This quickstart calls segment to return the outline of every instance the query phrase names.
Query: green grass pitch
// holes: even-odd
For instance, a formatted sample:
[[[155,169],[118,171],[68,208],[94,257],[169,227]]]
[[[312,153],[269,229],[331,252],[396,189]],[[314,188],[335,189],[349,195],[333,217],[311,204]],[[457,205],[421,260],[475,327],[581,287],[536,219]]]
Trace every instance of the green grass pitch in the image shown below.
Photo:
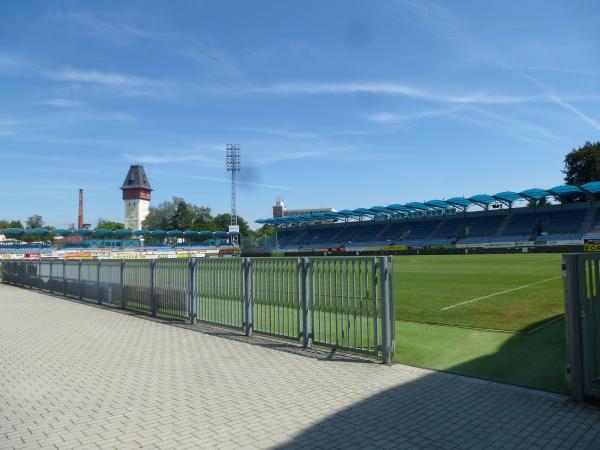
[[[420,322],[512,331],[528,331],[564,313],[562,280],[560,275],[561,254],[504,254],[423,256],[394,256],[394,283],[396,310],[396,319],[403,321]]]

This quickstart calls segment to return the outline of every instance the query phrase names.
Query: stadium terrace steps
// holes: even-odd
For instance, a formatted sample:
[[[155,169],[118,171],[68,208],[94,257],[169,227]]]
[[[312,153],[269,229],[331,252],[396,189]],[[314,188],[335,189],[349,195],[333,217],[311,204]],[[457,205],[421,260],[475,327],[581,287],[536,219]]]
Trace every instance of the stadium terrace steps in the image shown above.
[[[434,239],[434,237],[438,232],[438,231],[445,222],[446,221],[446,217],[439,222],[439,223],[432,231],[430,235],[429,234],[428,239]]]
[[[590,227],[588,233],[600,234],[600,208],[598,208],[594,210],[594,214],[593,214]]]
[[[503,220],[498,227],[494,236],[499,237],[503,235],[507,225],[511,217],[510,214],[505,216],[504,216]]]
[[[584,217],[582,225],[579,231],[579,232],[582,236],[586,231],[591,229],[592,227],[592,223],[595,216],[595,210],[593,209],[589,209]]]
[[[460,217],[456,218],[452,217],[453,218],[447,218],[441,225],[436,233],[432,237],[432,239],[456,239],[462,229],[465,225],[465,221],[464,217]]]
[[[467,220],[465,227],[465,237],[491,237],[495,235],[498,228],[505,218],[500,215],[491,215],[478,218],[478,220]]]
[[[504,235],[509,236],[517,236],[528,239],[532,237],[534,233],[534,230],[541,219],[536,213],[521,213],[517,214],[511,214],[504,230]]]

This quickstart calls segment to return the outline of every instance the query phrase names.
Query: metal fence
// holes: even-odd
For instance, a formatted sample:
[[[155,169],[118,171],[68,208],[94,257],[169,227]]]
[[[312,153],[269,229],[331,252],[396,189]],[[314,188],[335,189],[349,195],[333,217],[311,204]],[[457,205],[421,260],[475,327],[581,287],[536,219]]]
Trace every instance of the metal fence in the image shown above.
[[[573,399],[581,402],[586,396],[600,398],[600,254],[588,254],[563,255],[563,267],[565,303],[565,316],[567,349],[567,377]]]
[[[390,257],[329,257],[297,258],[276,258],[223,258],[132,260],[16,260],[3,262],[4,282],[16,285],[159,316],[189,320],[192,324],[198,321],[238,328],[250,336],[253,332],[297,340],[307,347],[313,343],[345,350],[381,356],[385,363],[391,363],[395,339],[392,261]]]

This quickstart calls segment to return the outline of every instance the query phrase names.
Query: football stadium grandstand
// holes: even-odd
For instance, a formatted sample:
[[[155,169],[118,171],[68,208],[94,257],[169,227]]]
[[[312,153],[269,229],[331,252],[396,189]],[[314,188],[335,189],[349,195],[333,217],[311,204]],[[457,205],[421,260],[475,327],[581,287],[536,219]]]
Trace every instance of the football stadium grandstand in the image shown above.
[[[31,229],[10,228],[0,230],[0,234],[10,238],[0,242],[0,258],[81,257],[153,257],[158,255],[165,257],[205,256],[209,254],[232,254],[239,253],[239,248],[234,238],[239,236],[239,232],[179,230],[166,231],[162,230],[116,230],[98,229],[94,230],[84,229],[72,230],[41,228]],[[35,238],[37,242],[26,242],[23,238]],[[78,236],[77,242],[71,242],[68,237]]]
[[[469,197],[455,197],[444,200],[435,200],[408,203],[289,217],[278,217],[256,220],[260,224],[266,224],[276,226],[276,233],[261,243],[263,248],[280,251],[292,251],[332,249],[350,249],[354,250],[389,249],[452,248],[558,246],[581,245],[587,240],[600,239],[600,202],[596,202],[600,189],[600,180],[579,186],[563,185],[544,190],[535,188],[519,192],[505,191],[494,195],[480,194]]]

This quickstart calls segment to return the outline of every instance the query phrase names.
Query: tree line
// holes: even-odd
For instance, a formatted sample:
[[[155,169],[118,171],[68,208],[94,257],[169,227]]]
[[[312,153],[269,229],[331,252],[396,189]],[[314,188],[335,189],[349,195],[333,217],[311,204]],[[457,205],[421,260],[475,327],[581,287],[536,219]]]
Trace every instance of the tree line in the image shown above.
[[[228,213],[219,214],[214,217],[211,213],[211,209],[207,207],[194,205],[179,197],[173,197],[171,200],[165,201],[155,206],[150,206],[148,214],[142,225],[142,229],[153,230],[163,230],[167,231],[176,230],[213,231],[227,231],[231,221],[231,215]],[[246,238],[254,237],[254,232],[249,226],[246,220],[239,216],[236,219],[240,228],[240,234]]]

